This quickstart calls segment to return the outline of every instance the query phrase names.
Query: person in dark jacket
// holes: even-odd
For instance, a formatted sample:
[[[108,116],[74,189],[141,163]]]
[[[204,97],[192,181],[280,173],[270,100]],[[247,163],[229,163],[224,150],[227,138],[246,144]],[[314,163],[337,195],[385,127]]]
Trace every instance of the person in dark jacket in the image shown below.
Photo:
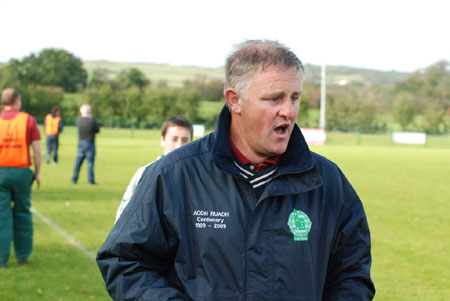
[[[323,157],[310,151],[300,130],[296,124],[302,91],[303,66],[295,54],[282,44],[272,41],[251,40],[240,44],[226,60],[225,106],[219,116],[216,129],[213,133],[176,150],[147,167],[130,202],[113,228],[97,255],[97,262],[106,284],[106,288],[114,300],[372,300],[376,290],[370,277],[371,259],[371,246],[369,228],[362,203],[347,179],[335,164]]]
[[[77,119],[76,123],[78,130],[79,138],[77,148],[77,152],[72,179],[72,183],[76,184],[78,180],[80,168],[85,158],[87,159],[87,165],[88,183],[93,185],[97,184],[95,180],[94,169],[94,163],[96,152],[95,142],[95,138],[96,134],[100,132],[100,128],[95,118],[92,116],[91,107],[89,104],[83,104],[80,108],[81,117]]]

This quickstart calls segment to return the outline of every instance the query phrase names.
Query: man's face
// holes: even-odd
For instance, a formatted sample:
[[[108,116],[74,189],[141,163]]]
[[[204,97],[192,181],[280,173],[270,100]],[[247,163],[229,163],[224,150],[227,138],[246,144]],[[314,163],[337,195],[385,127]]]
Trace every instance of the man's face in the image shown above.
[[[239,99],[238,104],[240,111],[239,117],[242,130],[238,139],[240,145],[236,145],[245,156],[252,161],[256,160],[262,160],[268,157],[280,155],[285,152],[294,126],[297,120],[299,109],[302,86],[302,82],[299,72],[294,68],[287,69],[276,66],[271,66],[265,70],[257,72],[252,79],[250,85],[247,95],[247,99]]]
[[[165,137],[161,137],[161,146],[163,147],[164,151],[164,155],[165,155],[178,148],[190,142],[191,142],[191,135],[189,129],[179,126],[173,126],[168,128]]]

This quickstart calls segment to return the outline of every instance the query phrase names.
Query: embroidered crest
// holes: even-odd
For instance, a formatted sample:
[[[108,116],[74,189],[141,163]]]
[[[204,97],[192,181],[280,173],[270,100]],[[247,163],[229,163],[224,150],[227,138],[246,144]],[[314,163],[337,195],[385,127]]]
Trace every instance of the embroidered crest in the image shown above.
[[[308,235],[311,229],[312,223],[308,216],[303,212],[294,208],[288,219],[288,220],[287,224],[291,232],[294,236],[294,241],[307,241],[308,239]]]

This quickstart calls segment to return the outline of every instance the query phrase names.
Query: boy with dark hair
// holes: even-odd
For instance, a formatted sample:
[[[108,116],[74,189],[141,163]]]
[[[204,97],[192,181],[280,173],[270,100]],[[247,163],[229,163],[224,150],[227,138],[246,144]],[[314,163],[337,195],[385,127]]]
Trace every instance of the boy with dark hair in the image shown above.
[[[165,120],[161,128],[161,138],[160,136],[161,145],[164,149],[163,154],[156,159],[157,160],[174,150],[192,141],[193,135],[193,128],[192,124],[189,120],[182,116],[176,115],[178,116],[172,116]],[[136,172],[128,185],[116,214],[116,222],[129,202],[134,192],[145,169],[155,161],[153,161],[145,166],[139,168]]]

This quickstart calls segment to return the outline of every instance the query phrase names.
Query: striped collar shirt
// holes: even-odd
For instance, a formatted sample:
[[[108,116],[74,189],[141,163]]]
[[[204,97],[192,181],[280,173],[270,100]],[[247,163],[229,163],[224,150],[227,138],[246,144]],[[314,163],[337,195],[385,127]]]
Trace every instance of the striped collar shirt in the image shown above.
[[[278,169],[277,163],[280,156],[270,157],[260,163],[253,163],[246,158],[238,149],[235,145],[230,138],[230,143],[233,154],[235,158],[234,164],[238,169],[241,176],[249,182],[256,191],[258,196],[262,193],[263,189],[272,179]]]

